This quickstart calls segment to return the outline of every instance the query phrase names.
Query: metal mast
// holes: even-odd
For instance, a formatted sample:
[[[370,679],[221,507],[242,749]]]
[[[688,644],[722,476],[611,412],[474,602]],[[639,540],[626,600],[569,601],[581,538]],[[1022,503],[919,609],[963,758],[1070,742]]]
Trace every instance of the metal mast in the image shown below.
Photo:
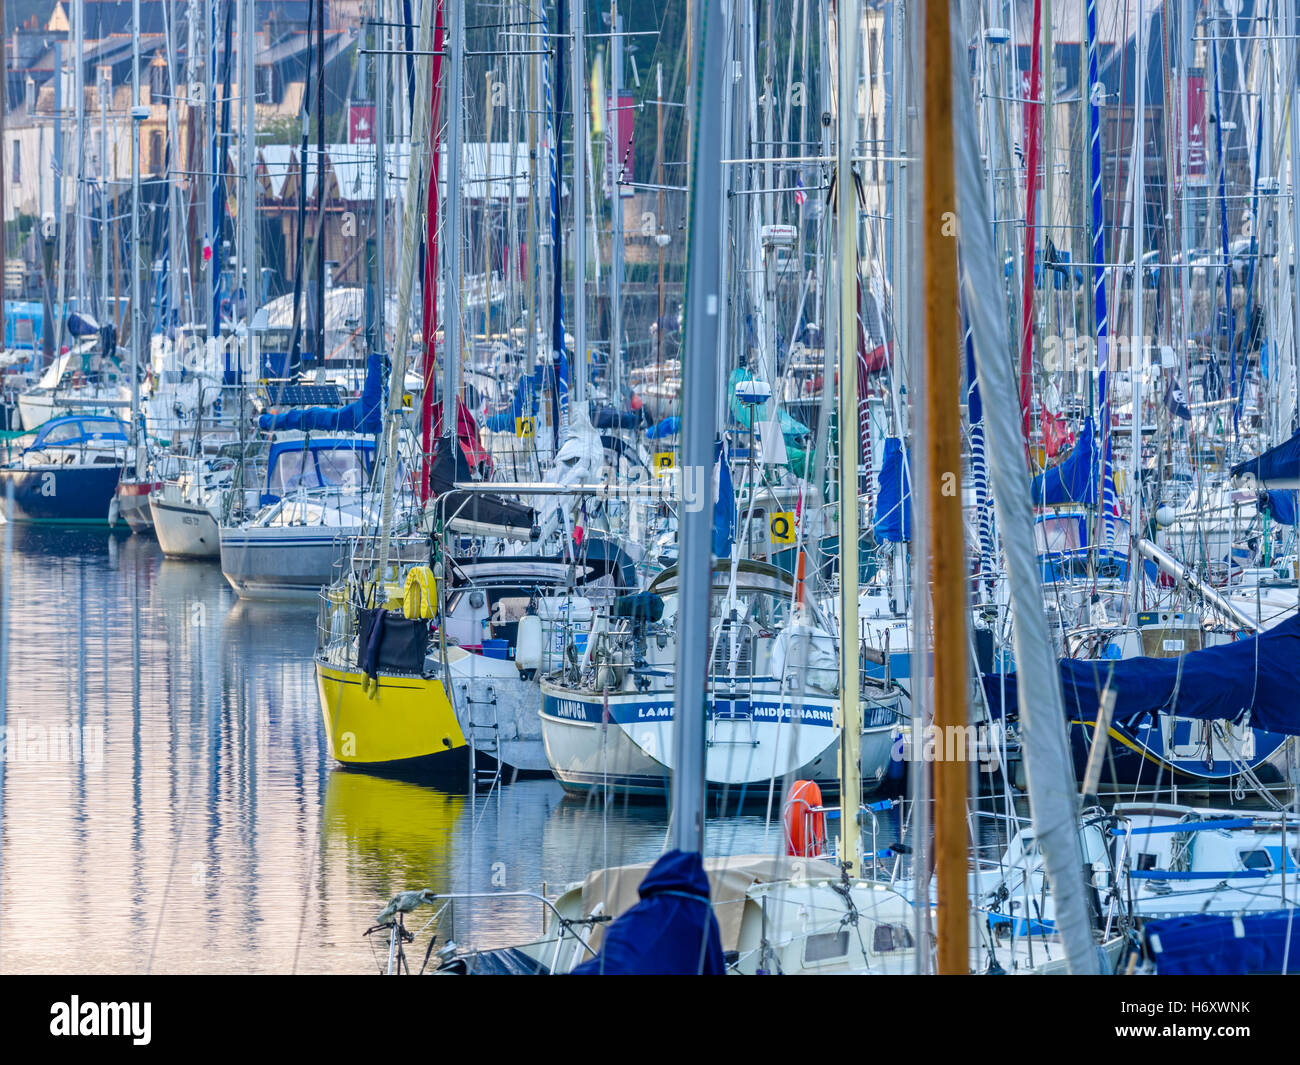
[[[585,0],[571,0],[571,16],[573,40],[571,71],[571,82],[573,97],[573,186],[571,200],[573,206],[574,302],[573,402],[578,410],[583,410],[586,401],[587,367],[586,323],[586,171],[587,109],[585,51]]]
[[[454,2],[448,5],[448,50],[449,54],[447,107],[447,176],[446,221],[447,242],[443,253],[446,272],[444,316],[444,367],[442,405],[442,434],[455,438],[457,431],[456,403],[459,392],[459,378],[464,301],[462,289],[463,248],[462,213],[462,161],[464,98],[464,6]]]
[[[686,343],[683,349],[683,482],[693,481],[696,498],[684,504],[679,534],[680,621],[677,636],[677,670],[675,690],[674,770],[669,844],[673,849],[702,852],[704,832],[705,763],[711,565],[711,493],[714,441],[714,398],[721,303],[720,249],[715,234],[722,193],[722,109],[704,101],[723,80],[724,41],[720,0],[698,0],[693,13],[691,54],[696,71],[689,102],[692,135],[686,301]]]

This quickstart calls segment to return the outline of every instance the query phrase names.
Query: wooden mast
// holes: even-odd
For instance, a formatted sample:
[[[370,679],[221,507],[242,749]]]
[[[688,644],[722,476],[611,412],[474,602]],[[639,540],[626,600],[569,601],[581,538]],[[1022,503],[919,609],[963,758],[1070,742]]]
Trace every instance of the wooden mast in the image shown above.
[[[969,973],[966,798],[967,768],[965,761],[945,759],[946,739],[967,725],[966,608],[961,491],[959,312],[956,266],[955,196],[950,19],[947,0],[926,0],[925,9],[923,224],[925,318],[926,460],[934,642],[934,726],[938,753],[933,770],[935,866],[938,897],[937,958],[939,974],[957,975]]]

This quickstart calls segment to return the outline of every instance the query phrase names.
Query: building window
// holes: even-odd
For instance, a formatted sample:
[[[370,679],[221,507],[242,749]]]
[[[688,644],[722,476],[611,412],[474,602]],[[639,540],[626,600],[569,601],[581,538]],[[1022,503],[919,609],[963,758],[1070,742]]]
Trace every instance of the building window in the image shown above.
[[[12,182],[15,184],[21,184],[20,141],[15,139],[12,143]]]
[[[150,133],[149,152],[149,167],[151,172],[155,174],[161,173],[163,166],[163,134],[159,131],[154,131]]]

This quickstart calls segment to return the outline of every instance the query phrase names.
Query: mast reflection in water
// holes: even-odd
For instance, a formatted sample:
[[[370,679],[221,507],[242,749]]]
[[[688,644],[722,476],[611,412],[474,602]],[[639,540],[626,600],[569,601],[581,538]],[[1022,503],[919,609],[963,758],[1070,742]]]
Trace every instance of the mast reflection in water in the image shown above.
[[[382,964],[362,934],[394,892],[426,886],[438,891],[553,890],[599,866],[654,859],[662,848],[666,824],[663,807],[567,799],[552,780],[524,781],[478,798],[336,769],[326,751],[311,662],[315,609],[239,601],[214,564],[164,560],[152,538],[15,525],[7,573],[8,712],[0,812],[0,972],[368,972]],[[541,929],[540,906],[526,900],[458,907],[454,932],[459,943],[489,946],[528,938]],[[780,825],[765,832],[761,814],[725,818],[709,825],[710,852],[771,851],[780,846]]]

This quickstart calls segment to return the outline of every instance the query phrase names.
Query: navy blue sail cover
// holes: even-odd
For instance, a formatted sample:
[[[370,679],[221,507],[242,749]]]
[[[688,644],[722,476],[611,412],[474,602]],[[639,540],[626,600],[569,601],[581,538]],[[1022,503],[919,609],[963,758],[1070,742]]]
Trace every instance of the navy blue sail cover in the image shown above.
[[[884,440],[884,453],[879,475],[879,488],[876,504],[876,515],[873,528],[877,540],[895,542],[910,541],[912,529],[910,467],[909,454],[904,450],[900,438],[889,437]]]
[[[1252,475],[1263,487],[1273,483],[1279,483],[1300,481],[1300,429],[1287,440],[1253,459],[1234,465],[1231,470],[1233,477]]]
[[[724,963],[719,931],[711,903],[709,884],[700,853],[675,850],[664,853],[647,873],[639,888],[640,901],[608,926],[599,954],[573,970],[580,975],[723,975]]]
[[[1274,975],[1300,972],[1300,919],[1292,909],[1263,913],[1246,913],[1235,916],[1200,914],[1147,922],[1144,931],[1148,950],[1160,975]]]
[[[1119,660],[1062,659],[1059,664],[1065,707],[1069,720],[1095,721],[1103,690],[1109,685],[1116,694],[1113,722],[1126,725],[1147,714],[1167,713],[1193,719],[1241,722],[1249,712],[1252,727],[1279,734],[1300,735],[1300,616],[1294,616],[1259,635],[1172,658],[1134,658]],[[1017,674],[984,674],[982,680],[991,715],[999,718],[1008,707],[1014,715],[1017,697]]]
[[[1096,502],[1096,472],[1097,464],[1094,422],[1087,418],[1074,446],[1066,457],[1057,465],[1049,468],[1034,477],[1032,484],[1032,496],[1034,504],[1043,505],[1072,504],[1091,504]]]
[[[381,354],[375,353],[369,356],[366,376],[361,396],[351,403],[340,407],[316,407],[298,408],[276,413],[264,413],[258,417],[258,428],[264,431],[349,432],[364,434],[378,433],[382,427],[383,411],[383,372]]]

